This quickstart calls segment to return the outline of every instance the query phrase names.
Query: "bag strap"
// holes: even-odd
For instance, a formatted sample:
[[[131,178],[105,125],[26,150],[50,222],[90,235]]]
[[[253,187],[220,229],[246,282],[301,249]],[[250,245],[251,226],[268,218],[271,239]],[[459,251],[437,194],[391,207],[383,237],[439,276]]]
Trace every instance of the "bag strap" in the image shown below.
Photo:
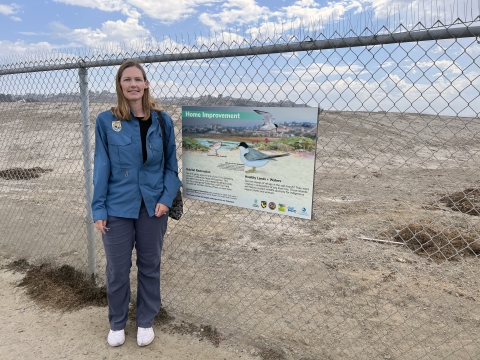
[[[156,111],[157,114],[159,119],[157,120],[159,121],[162,133],[163,154],[163,160],[164,158],[163,164],[164,162],[164,169],[165,167],[165,160],[166,142],[166,136],[165,123],[162,115],[160,111]]]

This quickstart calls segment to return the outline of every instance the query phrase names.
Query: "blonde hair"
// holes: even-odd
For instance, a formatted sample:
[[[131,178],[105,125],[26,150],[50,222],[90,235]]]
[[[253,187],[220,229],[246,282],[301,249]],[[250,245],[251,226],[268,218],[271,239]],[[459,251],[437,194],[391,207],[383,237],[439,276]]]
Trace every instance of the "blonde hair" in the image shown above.
[[[147,80],[145,71],[140,63],[134,60],[126,60],[120,67],[117,72],[115,79],[117,98],[117,105],[111,108],[111,111],[116,118],[120,120],[131,120],[131,112],[129,104],[123,93],[121,86],[121,78],[123,73],[126,68],[132,67],[136,67],[141,71],[144,81]],[[146,120],[149,119],[151,110],[161,111],[163,109],[155,100],[150,93],[150,89],[146,87],[142,100],[142,105],[145,116],[142,120]]]

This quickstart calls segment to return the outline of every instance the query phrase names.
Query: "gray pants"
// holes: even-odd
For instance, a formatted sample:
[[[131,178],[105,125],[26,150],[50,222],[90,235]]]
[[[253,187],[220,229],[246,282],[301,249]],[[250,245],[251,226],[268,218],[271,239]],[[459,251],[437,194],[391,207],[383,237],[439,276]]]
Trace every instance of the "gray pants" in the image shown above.
[[[132,249],[136,248],[138,275],[136,323],[138,327],[151,328],[161,306],[160,287],[160,267],[163,238],[167,227],[168,213],[159,217],[150,217],[142,201],[139,218],[135,219],[108,216],[107,223],[109,230],[102,237],[104,245],[107,263],[106,267],[107,295],[109,308],[108,315],[111,330],[123,330],[127,323],[130,298],[130,270],[132,263]]]

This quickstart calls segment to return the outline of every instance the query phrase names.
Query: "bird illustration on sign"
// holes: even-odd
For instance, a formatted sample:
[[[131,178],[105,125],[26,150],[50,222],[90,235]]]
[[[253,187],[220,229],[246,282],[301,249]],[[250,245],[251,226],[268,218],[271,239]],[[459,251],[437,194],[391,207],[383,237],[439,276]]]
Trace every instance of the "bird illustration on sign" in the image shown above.
[[[216,142],[209,146],[209,147],[215,151],[215,156],[218,156],[218,152],[217,151],[219,150],[222,145],[222,140],[221,142],[220,140]]]
[[[276,133],[277,131],[278,125],[274,123],[275,118],[273,117],[271,113],[265,111],[259,110],[252,110],[263,117],[263,124],[259,129],[259,130],[264,131],[270,131],[275,130]]]
[[[247,166],[253,168],[245,172],[247,173],[251,173],[255,172],[255,169],[259,167],[265,166],[268,162],[272,161],[276,161],[276,158],[282,157],[290,155],[289,153],[270,155],[264,153],[249,147],[245,142],[240,142],[240,144],[232,149],[231,151],[238,149],[240,150],[240,158],[243,163]]]

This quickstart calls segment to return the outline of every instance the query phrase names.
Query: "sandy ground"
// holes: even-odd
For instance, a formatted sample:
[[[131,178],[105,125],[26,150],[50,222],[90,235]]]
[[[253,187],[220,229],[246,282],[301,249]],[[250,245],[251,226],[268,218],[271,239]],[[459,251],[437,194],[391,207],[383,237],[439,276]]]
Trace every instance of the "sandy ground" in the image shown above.
[[[126,341],[121,347],[111,348],[106,341],[106,335],[108,331],[107,308],[90,307],[78,311],[65,313],[43,309],[27,297],[24,288],[16,286],[23,276],[22,274],[0,269],[0,318],[2,325],[0,329],[0,354],[1,359],[113,359],[197,359],[201,360],[248,359],[259,358],[251,354],[256,354],[255,349],[244,349],[233,343],[224,343],[217,347],[207,341],[199,341],[195,335],[172,335],[156,329],[156,338],[150,346],[140,348],[136,343],[136,330],[131,326],[127,328]],[[6,260],[0,258],[1,263],[5,264]]]
[[[252,356],[250,350],[273,349],[281,360],[346,359],[480,359],[480,307],[480,267],[477,255],[468,250],[468,243],[446,262],[438,262],[418,254],[407,247],[375,242],[395,240],[395,236],[415,223],[442,235],[457,230],[460,238],[480,234],[480,218],[449,209],[439,200],[446,195],[480,186],[478,167],[480,163],[480,119],[384,113],[323,112],[319,118],[314,187],[313,220],[309,221],[218,204],[186,199],[184,218],[170,222],[162,260],[162,297],[169,312],[192,323],[214,325],[226,339],[218,349],[201,343],[208,359],[228,358],[229,348],[248,351],[237,355]],[[0,168],[38,167],[54,169],[34,179],[14,181],[0,179],[0,201],[1,223],[0,254],[11,259],[25,257],[37,264],[46,261],[87,269],[87,252],[81,133],[76,104],[9,104],[0,114],[0,148]],[[0,317],[7,320],[3,330],[2,355],[42,347],[68,351],[71,338],[89,339],[77,354],[105,351],[110,356],[136,356],[138,350],[131,334],[125,346],[117,350],[108,349],[104,339],[106,331],[106,309],[86,309],[76,313],[60,314],[41,311],[12,285],[19,278],[2,271]],[[101,278],[104,270],[103,249],[97,234],[94,245],[96,274]],[[26,324],[39,327],[26,342],[18,342],[29,330],[18,326],[26,315],[32,316]],[[171,344],[184,341],[186,359],[195,339],[172,336]],[[69,319],[68,329],[80,326],[73,336],[60,329],[64,319]],[[163,352],[162,340],[171,338],[161,333],[153,348]],[[106,104],[92,104],[91,114],[107,108]],[[180,109],[168,109],[177,120]]]

